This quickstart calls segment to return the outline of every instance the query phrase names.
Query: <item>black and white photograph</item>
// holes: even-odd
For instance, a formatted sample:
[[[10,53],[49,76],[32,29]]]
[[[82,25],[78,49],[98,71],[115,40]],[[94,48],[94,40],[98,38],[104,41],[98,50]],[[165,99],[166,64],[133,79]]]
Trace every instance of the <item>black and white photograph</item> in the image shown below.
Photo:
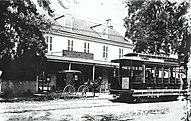
[[[0,121],[191,121],[191,14],[191,0],[0,0]]]

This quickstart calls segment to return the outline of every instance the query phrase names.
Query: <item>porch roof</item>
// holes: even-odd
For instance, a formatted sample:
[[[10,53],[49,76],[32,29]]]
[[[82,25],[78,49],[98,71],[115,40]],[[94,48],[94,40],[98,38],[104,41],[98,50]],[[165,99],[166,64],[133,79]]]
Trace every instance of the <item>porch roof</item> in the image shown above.
[[[46,55],[47,59],[47,61],[52,62],[58,62],[73,63],[87,65],[93,65],[107,67],[119,66],[119,63],[117,63],[109,61],[93,60],[89,59],[75,58],[67,57],[63,56],[51,55]]]

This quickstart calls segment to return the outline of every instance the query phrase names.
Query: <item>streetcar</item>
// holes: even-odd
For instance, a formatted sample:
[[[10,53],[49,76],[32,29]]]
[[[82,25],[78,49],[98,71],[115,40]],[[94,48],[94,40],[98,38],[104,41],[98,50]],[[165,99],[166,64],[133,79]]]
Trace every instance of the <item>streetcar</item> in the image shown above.
[[[112,76],[110,82],[111,83],[110,90],[110,94],[113,94],[115,100],[130,102],[156,101],[173,100],[177,99],[178,96],[187,96],[187,89],[186,74],[185,74],[183,69],[179,66],[178,60],[175,58],[163,56],[150,55],[146,54],[136,53],[129,53],[123,56],[123,58],[112,60],[112,62],[119,63],[119,67],[115,67],[112,72]]]

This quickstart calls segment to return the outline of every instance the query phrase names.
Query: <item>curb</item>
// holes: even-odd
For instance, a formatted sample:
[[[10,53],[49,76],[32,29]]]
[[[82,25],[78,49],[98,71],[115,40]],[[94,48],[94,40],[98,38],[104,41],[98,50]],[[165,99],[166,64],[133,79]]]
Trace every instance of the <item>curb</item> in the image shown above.
[[[1,98],[0,96],[0,102],[14,102],[29,101],[42,101],[53,100],[55,99],[51,99],[46,96],[47,95],[41,94],[43,95],[39,94],[34,94],[33,96],[27,97],[19,97],[5,98]],[[94,97],[92,93],[92,95],[88,95],[88,96],[83,99],[87,99],[85,98],[89,99],[87,98],[98,99],[112,99],[112,95],[111,95],[108,93],[96,93]],[[78,97],[79,99],[81,98],[79,97]]]

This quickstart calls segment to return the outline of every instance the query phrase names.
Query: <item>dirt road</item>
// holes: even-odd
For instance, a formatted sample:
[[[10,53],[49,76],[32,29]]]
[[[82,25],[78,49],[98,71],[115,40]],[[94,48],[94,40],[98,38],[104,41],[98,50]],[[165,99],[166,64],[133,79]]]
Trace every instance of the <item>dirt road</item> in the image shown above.
[[[186,121],[184,120],[186,109],[186,101],[163,102],[153,103],[142,103],[136,104],[118,103],[114,103],[110,101],[106,98],[84,98],[82,99],[65,100],[61,99],[57,100],[40,102],[36,101],[30,101],[10,103],[0,103],[0,121],[43,121],[41,120],[48,121],[120,121],[176,121]]]

